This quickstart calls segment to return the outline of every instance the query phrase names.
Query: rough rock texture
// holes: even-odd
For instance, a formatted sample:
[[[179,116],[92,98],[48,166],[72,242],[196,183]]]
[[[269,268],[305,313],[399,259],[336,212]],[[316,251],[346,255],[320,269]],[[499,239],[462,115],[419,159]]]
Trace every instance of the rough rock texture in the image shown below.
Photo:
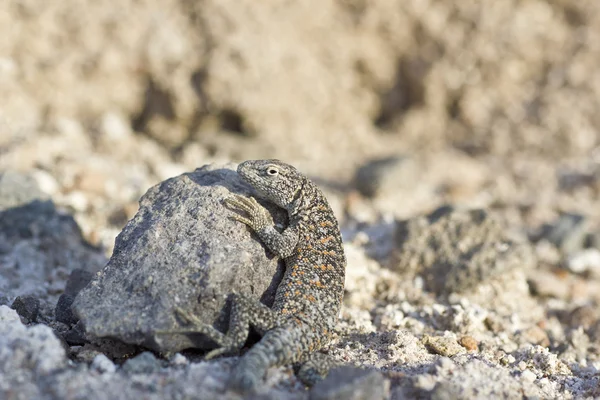
[[[177,316],[175,309],[180,308],[222,331],[227,331],[229,318],[225,300],[232,291],[250,295],[268,305],[272,304],[276,287],[282,277],[283,266],[278,266],[278,259],[264,248],[249,231],[226,216],[231,212],[222,202],[232,193],[249,195],[252,191],[239,177],[231,165],[226,167],[212,165],[168,180],[150,189],[140,200],[140,209],[116,239],[115,249],[109,262],[77,296],[73,304],[74,311],[81,318],[88,334],[97,337],[113,337],[132,344],[139,344],[163,352],[176,351],[190,347],[209,348],[215,344],[200,335],[164,335],[155,332],[175,330],[187,324]],[[271,204],[276,223],[287,223],[285,213]]]
[[[11,304],[30,320],[35,320],[40,308],[40,299],[54,302],[63,288],[64,279],[74,267],[95,272],[104,262],[104,257],[100,251],[89,246],[72,216],[56,209],[55,205],[39,187],[36,181],[31,175],[8,170],[0,173],[0,303]]]
[[[37,319],[40,308],[40,303],[39,299],[33,296],[29,295],[30,296],[18,296],[15,300],[11,306],[21,317],[28,321],[36,321]]]
[[[311,389],[310,396],[310,400],[332,400],[337,399],[360,400],[381,400],[389,397],[389,383],[379,371],[348,367],[338,367],[330,371],[326,379],[318,383]]]
[[[418,170],[425,176],[453,175],[454,170],[482,172],[458,174],[457,180],[423,179],[411,187],[418,196],[397,196],[404,201],[376,202],[377,211],[398,212],[404,218],[433,210],[442,201],[455,200],[479,207],[494,203],[533,206],[532,221],[547,222],[558,209],[570,212],[588,212],[597,219],[600,214],[594,207],[600,176],[595,149],[600,143],[597,113],[600,75],[596,48],[600,11],[595,1],[496,0],[491,4],[447,2],[443,0],[327,1],[316,0],[283,5],[278,1],[259,3],[249,0],[205,0],[195,3],[184,0],[125,0],[119,13],[105,0],[91,4],[75,0],[53,3],[11,0],[0,5],[0,87],[0,169],[14,168],[30,171],[57,203],[72,207],[89,241],[109,248],[125,222],[135,214],[137,201],[150,185],[215,160],[278,157],[301,167],[306,172],[336,180],[350,177],[356,164],[406,153],[431,160]],[[454,151],[469,162],[455,163]]]
[[[0,216],[0,305],[12,305],[17,296],[41,301],[36,320],[68,338],[71,368],[35,377],[18,361],[9,375],[25,377],[12,383],[9,398],[87,399],[142,398],[236,398],[225,391],[232,358],[205,363],[193,352],[175,355],[153,372],[124,374],[121,365],[136,353],[120,342],[103,339],[101,345],[88,343],[69,318],[56,322],[52,312],[74,268],[96,273],[110,255],[117,235],[138,210],[138,200],[152,185],[208,163],[257,158],[279,158],[318,178],[340,221],[348,257],[348,273],[338,339],[329,353],[337,360],[382,371],[390,382],[392,398],[468,397],[476,394],[575,399],[600,397],[600,282],[597,250],[600,246],[600,68],[600,3],[596,0],[491,0],[483,2],[432,0],[310,0],[299,2],[236,0],[153,0],[91,1],[0,0],[0,187],[16,172],[32,177],[54,204],[5,209]],[[537,262],[527,271],[520,267],[493,276],[474,274],[470,289],[449,295],[428,291],[424,276],[393,272],[397,220],[421,218],[446,203],[461,209],[484,209],[530,240]],[[309,395],[288,368],[270,370],[261,398],[304,399]],[[474,338],[478,349],[448,357],[431,353],[422,341],[425,336],[436,338]],[[7,198],[0,188],[0,204],[46,199],[19,178]],[[387,158],[403,160],[353,183],[356,167]],[[0,354],[12,354],[1,338]],[[484,259],[474,246],[472,260]],[[428,253],[425,242],[414,253]]]
[[[480,191],[482,186],[487,184],[490,172],[489,167],[483,163],[475,161],[461,152],[445,149],[444,151],[424,152],[404,152],[370,160],[359,167],[356,171],[352,184],[366,198],[355,196],[348,205],[348,212],[353,219],[373,223],[382,214],[401,219],[408,219],[417,214],[427,213],[445,203],[460,205],[465,208],[480,208],[489,206],[489,201]]]
[[[36,200],[44,200],[48,198],[47,194],[40,190],[36,180],[32,176],[8,170],[0,173],[0,211],[19,206],[24,205]]]
[[[534,385],[531,380],[514,377],[509,372],[491,367],[484,360],[476,359],[463,359],[457,364],[444,357],[435,368],[435,372],[432,376],[424,375],[420,378],[417,388],[422,389],[421,394],[437,400],[447,400],[459,398],[511,398],[516,393],[520,393],[527,398],[532,397],[546,398],[552,394],[551,390],[546,391]],[[435,383],[440,377],[444,378],[442,382]],[[485,381],[485,385],[480,384]]]
[[[0,305],[0,397],[6,399],[14,399],[41,398],[47,388],[43,383],[50,375],[58,370],[66,368],[67,360],[65,349],[49,327],[42,325],[27,327],[22,324],[17,313],[6,306]]]
[[[374,251],[383,262],[367,257],[375,249],[383,249],[392,238],[388,223],[349,234],[344,248],[348,258],[347,291],[336,340],[328,353],[337,361],[373,370],[354,374],[334,375],[308,392],[297,380],[289,367],[276,368],[269,371],[261,396],[290,399],[327,398],[348,391],[359,398],[398,398],[418,396],[422,398],[452,398],[479,393],[483,381],[486,396],[506,396],[575,397],[596,396],[599,377],[593,366],[600,362],[594,349],[598,347],[597,316],[584,310],[555,317],[529,305],[532,300],[520,287],[525,278],[495,287],[522,306],[508,312],[484,302],[476,303],[455,293],[446,300],[422,289],[417,278],[410,280],[385,268],[386,253]],[[41,354],[48,354],[50,374],[33,373],[31,363],[18,363],[12,356],[5,361],[13,369],[2,378],[1,390],[10,387],[7,398],[23,399],[33,397],[42,399],[73,398],[109,399],[121,396],[155,399],[174,397],[239,399],[237,395],[229,391],[226,382],[236,358],[225,358],[206,363],[193,353],[175,354],[167,361],[147,352],[135,356],[136,351],[109,340],[101,344],[71,343],[68,349],[76,368],[67,368],[63,344],[53,336]],[[236,186],[230,169],[206,168],[166,182],[161,185],[193,183],[197,190],[229,192],[222,184],[225,176],[233,189],[244,192],[245,188]],[[156,207],[156,214],[150,214],[149,209],[153,204],[166,204],[147,200],[162,193],[157,186],[142,202],[139,216],[159,215],[166,224],[184,207]],[[8,313],[11,329],[17,329],[22,337],[27,330],[50,332],[44,325],[25,328],[14,311],[2,306],[0,312]],[[464,219],[463,230],[473,233],[481,232],[477,220]],[[16,344],[0,340],[0,357],[11,354]],[[218,187],[201,187],[187,175],[204,177]],[[82,282],[77,277],[80,273],[74,272],[66,291],[73,293]],[[475,291],[488,287],[489,281],[474,281]],[[174,198],[172,190],[164,201],[182,201],[183,197]],[[242,240],[258,244],[249,234]],[[166,219],[160,210],[175,212]],[[224,213],[218,221],[229,223]],[[117,242],[117,256],[124,248]],[[154,320],[149,318],[146,322],[154,327]],[[128,226],[123,236],[132,232]],[[369,236],[378,243],[369,243]],[[211,221],[206,215],[202,220]]]
[[[3,118],[16,133],[5,138],[7,142],[49,125],[65,133],[79,125],[107,124],[124,116],[135,128],[168,145],[177,147],[191,138],[210,146],[227,140],[229,153],[273,151],[276,142],[281,151],[318,161],[325,153],[339,161],[350,153],[384,151],[385,136],[377,134],[377,128],[403,136],[405,141],[436,146],[452,144],[472,152],[510,152],[516,148],[558,155],[582,154],[598,144],[594,131],[598,89],[597,54],[593,43],[598,31],[599,8],[592,2],[501,1],[489,6],[477,3],[457,4],[440,1],[359,1],[343,2],[314,0],[297,4],[263,3],[215,0],[192,3],[182,0],[154,1],[124,2],[124,13],[112,11],[109,2],[99,1],[91,5],[74,1],[52,4],[5,2],[0,10],[1,25],[14,27],[3,34],[2,90],[12,95],[3,110]],[[235,139],[235,134],[256,138],[251,146]],[[328,137],[319,141],[304,141],[306,133],[317,139],[327,132]],[[215,134],[219,130],[233,132],[224,139]],[[542,131],[553,140],[539,140]],[[349,130],[356,140],[344,140]],[[160,14],[164,15],[159,24],[152,16]],[[335,155],[330,149],[345,147]],[[548,142],[564,144],[555,147]]]
[[[533,250],[527,242],[518,242],[508,237],[506,229],[485,210],[456,211],[444,206],[425,217],[419,217],[399,223],[396,231],[397,253],[394,258],[398,261],[391,266],[402,274],[423,276],[427,289],[440,294],[459,292],[472,288],[492,277],[507,273],[514,269],[528,270],[534,266],[535,262]]]
[[[64,288],[64,283],[71,270],[78,268],[96,272],[105,262],[105,258],[101,251],[92,247],[85,241],[77,224],[70,215],[58,211],[51,201],[34,200],[28,203],[0,211],[0,295],[10,300],[23,295],[34,295],[54,303]]]
[[[73,312],[72,307],[73,302],[78,293],[91,281],[94,275],[89,272],[84,270],[76,269],[70,275],[67,281],[63,294],[59,298],[55,310],[55,317],[56,321],[64,323],[68,325],[75,325],[79,320]]]

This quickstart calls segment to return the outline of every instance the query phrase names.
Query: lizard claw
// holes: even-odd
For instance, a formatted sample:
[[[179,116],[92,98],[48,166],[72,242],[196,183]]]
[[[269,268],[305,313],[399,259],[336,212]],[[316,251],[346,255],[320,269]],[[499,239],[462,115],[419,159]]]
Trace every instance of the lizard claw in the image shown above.
[[[198,325],[203,325],[202,321],[201,321],[195,316],[189,312],[180,307],[176,306],[175,308],[174,306],[174,311],[178,317],[179,317],[189,324]]]
[[[228,347],[220,347],[209,352],[205,355],[204,359],[207,360],[207,361],[223,355],[232,354],[236,352],[238,350]]]
[[[258,231],[272,223],[272,219],[268,211],[252,197],[247,197],[239,195],[233,195],[224,200],[225,204],[232,208],[234,210],[244,212],[246,216],[235,214],[231,216],[232,219],[245,224],[255,231]]]
[[[230,218],[231,219],[245,224],[249,226],[252,226],[252,221],[248,219],[238,215],[231,215]]]
[[[254,199],[235,194],[232,196],[225,199],[224,202],[231,207],[234,208],[240,209],[249,213],[251,213],[255,206],[252,201]]]

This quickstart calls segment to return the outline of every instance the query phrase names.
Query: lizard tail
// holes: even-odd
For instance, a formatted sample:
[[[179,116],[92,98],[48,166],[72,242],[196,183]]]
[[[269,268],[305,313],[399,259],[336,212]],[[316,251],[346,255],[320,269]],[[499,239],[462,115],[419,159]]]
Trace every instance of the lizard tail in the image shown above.
[[[238,392],[243,393],[253,392],[262,381],[269,367],[296,362],[299,360],[301,353],[299,346],[302,334],[299,330],[291,330],[286,327],[280,327],[268,331],[262,339],[250,349],[247,353],[243,355],[238,363],[234,368],[228,383],[229,387]]]

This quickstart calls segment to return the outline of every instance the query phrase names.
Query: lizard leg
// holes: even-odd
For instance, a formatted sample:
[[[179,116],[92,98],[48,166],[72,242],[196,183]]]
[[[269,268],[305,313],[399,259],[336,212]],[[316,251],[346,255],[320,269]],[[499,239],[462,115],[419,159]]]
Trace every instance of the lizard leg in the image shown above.
[[[304,358],[305,350],[315,342],[315,338],[311,328],[298,320],[293,319],[267,332],[262,339],[243,355],[238,363],[234,368],[227,384],[233,389],[242,393],[252,393],[262,381],[269,367],[301,362]]]
[[[237,211],[243,212],[245,216],[237,214],[232,215],[231,218],[247,225],[256,233],[264,244],[273,252],[282,258],[288,257],[295,249],[298,242],[299,236],[297,227],[292,225],[288,227],[281,233],[275,229],[273,220],[269,212],[253,198],[239,195],[234,195],[229,198],[225,199],[225,204]]]
[[[196,333],[205,335],[220,346],[223,346],[225,341],[225,335],[216,329],[211,325],[204,323],[195,316],[187,311],[179,307],[175,307],[174,310],[177,316],[186,321],[190,325],[188,326],[172,330],[159,330],[154,333],[163,335],[176,334],[183,334]]]
[[[268,368],[275,365],[283,364],[290,358],[294,357],[296,344],[299,343],[299,335],[294,335],[300,332],[290,330],[287,326],[283,326],[268,331],[263,338],[241,357],[237,365],[233,368],[232,373],[228,381],[228,386],[237,392],[245,394],[254,392],[262,381]]]
[[[248,338],[250,326],[253,326],[258,332],[262,334],[278,324],[278,314],[273,311],[268,307],[256,300],[247,296],[239,294],[232,294],[232,306],[230,315],[229,328],[228,332],[223,337],[220,343],[220,348],[213,350],[206,355],[205,359],[211,359],[220,355],[237,353],[243,346]]]
[[[278,324],[278,314],[273,311],[268,307],[256,300],[247,296],[239,294],[232,294],[231,302],[232,306],[230,314],[229,329],[226,334],[222,333],[209,324],[203,322],[190,313],[178,307],[175,308],[176,314],[187,322],[189,326],[167,331],[156,331],[157,334],[188,334],[192,333],[205,335],[217,344],[220,348],[210,351],[205,357],[206,360],[225,354],[232,354],[237,352],[244,346],[249,334],[249,329],[251,325],[260,333],[262,334]]]
[[[297,377],[307,386],[312,386],[326,377],[330,369],[340,365],[341,364],[334,360],[329,356],[319,351],[308,356],[306,360],[300,367],[297,373]]]

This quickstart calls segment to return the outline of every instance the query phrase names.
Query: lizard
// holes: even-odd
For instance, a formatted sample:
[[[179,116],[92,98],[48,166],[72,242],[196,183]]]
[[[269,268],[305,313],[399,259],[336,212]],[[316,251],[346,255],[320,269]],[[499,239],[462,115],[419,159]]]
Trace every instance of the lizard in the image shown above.
[[[250,160],[238,164],[237,173],[260,195],[288,212],[289,225],[281,232],[277,231],[270,213],[254,198],[235,194],[224,200],[232,212],[231,218],[249,227],[269,250],[284,260],[285,264],[284,276],[277,288],[273,305],[269,308],[255,299],[243,294],[232,294],[230,320],[227,333],[223,333],[181,310],[177,311],[191,326],[173,333],[202,333],[215,342],[219,347],[206,355],[205,359],[211,359],[217,356],[239,352],[245,343],[251,326],[263,337],[243,355],[233,370],[227,386],[243,393],[255,390],[270,367],[291,364],[302,365],[297,376],[308,385],[312,385],[326,375],[333,361],[318,351],[330,342],[343,299],[346,261],[338,222],[324,195],[316,185],[294,167],[278,160]]]

